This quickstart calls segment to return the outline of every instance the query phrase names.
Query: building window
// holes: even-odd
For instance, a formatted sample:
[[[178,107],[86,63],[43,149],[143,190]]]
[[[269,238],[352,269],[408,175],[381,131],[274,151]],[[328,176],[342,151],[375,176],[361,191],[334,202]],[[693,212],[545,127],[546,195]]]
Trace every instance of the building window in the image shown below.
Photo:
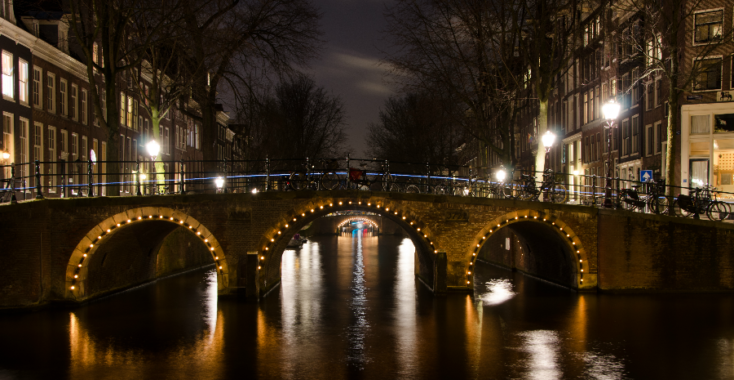
[[[583,100],[582,119],[582,125],[588,123],[588,93],[585,92],[583,95]]]
[[[47,72],[47,110],[52,113],[56,113],[55,102],[55,76],[53,73]]]
[[[10,113],[3,112],[2,117],[2,136],[3,148],[4,152],[10,154],[10,162],[15,162],[14,145],[14,115]],[[11,169],[9,166],[6,166],[4,172],[5,175],[4,178],[9,178],[11,177],[10,173]]]
[[[88,113],[87,98],[87,91],[83,89],[81,91],[81,122],[85,125],[86,125],[88,121],[87,117]]]
[[[695,62],[694,67],[698,65],[698,72],[695,77],[693,83],[693,90],[697,91],[714,90],[721,89],[722,65],[722,58],[713,58],[709,59],[702,59]]]
[[[19,99],[22,104],[26,105],[29,103],[28,94],[28,79],[29,81],[28,72],[28,67],[29,67],[27,62],[23,60],[19,60]]]
[[[632,119],[632,142],[631,153],[638,153],[639,151],[639,133],[640,135],[639,126],[639,117],[635,116]]]
[[[98,64],[99,60],[98,56],[99,52],[98,45],[95,41],[95,43],[93,43],[92,56],[93,62],[94,64]],[[95,69],[96,71],[96,66]]]
[[[655,97],[656,101],[655,105],[656,107],[661,105],[663,100],[662,93],[662,81],[663,80],[659,79],[655,81]]]
[[[120,125],[123,126],[125,125],[126,109],[126,97],[124,93],[125,92],[120,92]]]
[[[71,99],[69,105],[70,103],[70,116],[71,116],[73,120],[78,121],[78,88],[76,85],[72,84],[71,89]]]
[[[29,123],[28,119],[23,118],[19,118],[20,127],[19,130],[20,133],[19,138],[20,147],[19,145],[19,156],[18,158],[20,163],[30,163],[29,156]],[[29,165],[20,165],[19,170],[16,174],[16,176],[27,177]]]
[[[698,44],[715,42],[716,41],[720,41],[722,36],[723,20],[723,9],[718,10],[702,12],[694,14],[695,31],[694,38],[694,43]]]
[[[34,123],[34,144],[33,159],[42,162],[43,160],[43,124],[39,123]],[[39,171],[44,174],[43,165]]]
[[[139,113],[138,100],[134,100],[132,109],[133,109],[132,121],[134,125],[133,124],[133,128],[135,131],[139,131],[140,126],[138,122],[139,117],[138,114]]]
[[[56,148],[56,128],[49,125],[48,130],[48,160],[52,162],[57,161]],[[55,185],[56,187],[56,165],[52,163],[48,165],[47,172],[49,180],[48,184],[50,187],[49,192],[54,193],[56,192]]]
[[[170,154],[170,135],[169,128],[167,127],[165,127],[165,134],[163,138],[164,151],[166,154]]]
[[[622,155],[625,156],[630,154],[630,150],[631,146],[630,147],[631,140],[629,126],[629,119],[625,119],[622,123]]]
[[[34,67],[33,90],[33,105],[38,108],[42,108],[42,71],[40,68]]]
[[[60,111],[62,116],[68,116],[68,96],[67,81],[64,79],[60,79],[60,103],[61,109]]]
[[[654,83],[650,83],[645,87],[647,87],[646,100],[647,100],[646,105],[647,103],[647,110],[652,110],[655,106],[655,91],[654,89],[655,85]]]
[[[127,126],[130,128],[134,128],[134,109],[133,105],[134,105],[133,99],[130,95],[127,98]]]
[[[14,68],[13,55],[6,51],[2,51],[2,89],[3,97],[10,99],[14,99]]]

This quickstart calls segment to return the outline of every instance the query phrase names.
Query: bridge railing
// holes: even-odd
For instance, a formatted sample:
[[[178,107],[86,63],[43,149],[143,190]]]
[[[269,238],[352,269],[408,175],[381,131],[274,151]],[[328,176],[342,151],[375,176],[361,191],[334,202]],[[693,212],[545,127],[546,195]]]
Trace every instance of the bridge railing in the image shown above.
[[[545,178],[545,189],[537,178],[543,178],[542,173],[522,171],[509,172],[501,182],[494,174],[478,173],[467,166],[391,161],[380,159],[348,158],[328,159],[201,160],[126,161],[40,161],[0,166],[0,201],[8,202],[47,197],[142,196],[173,194],[226,192],[237,193],[270,191],[323,190],[349,189],[509,199],[547,201],[597,207],[626,208],[634,211],[665,213],[664,209],[650,206],[651,200],[663,198],[670,185],[582,174],[555,172]],[[698,203],[721,200],[734,202],[734,193],[704,189],[701,193],[709,197]],[[696,192],[694,188],[674,186],[674,193],[687,195]],[[669,207],[677,202],[678,197],[659,201],[658,206]],[[702,206],[699,213],[704,214],[706,210]]]

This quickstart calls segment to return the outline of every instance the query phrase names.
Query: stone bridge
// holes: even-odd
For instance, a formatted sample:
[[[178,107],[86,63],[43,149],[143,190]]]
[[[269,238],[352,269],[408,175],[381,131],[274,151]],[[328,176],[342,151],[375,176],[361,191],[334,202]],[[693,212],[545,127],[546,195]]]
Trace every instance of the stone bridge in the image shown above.
[[[375,213],[403,228],[416,247],[416,275],[438,294],[448,291],[470,291],[475,287],[473,273],[477,258],[520,271],[581,291],[680,291],[732,291],[734,287],[734,225],[576,206],[521,201],[412,194],[350,191],[316,192],[305,191],[240,194],[178,195],[147,197],[52,199],[0,206],[0,260],[0,307],[24,307],[56,302],[78,303],[151,280],[164,239],[175,231],[181,243],[205,248],[217,270],[220,295],[263,296],[280,283],[281,256],[291,236],[311,221],[338,210],[361,210]]]

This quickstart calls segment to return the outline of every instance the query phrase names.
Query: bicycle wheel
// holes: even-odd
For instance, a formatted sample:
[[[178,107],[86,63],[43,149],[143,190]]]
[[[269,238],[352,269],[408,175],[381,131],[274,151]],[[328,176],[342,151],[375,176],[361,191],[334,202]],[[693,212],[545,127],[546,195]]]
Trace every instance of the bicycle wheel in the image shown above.
[[[678,199],[676,199],[673,204],[674,214],[677,216],[686,218],[690,217],[694,214],[680,207],[680,203]]]
[[[633,198],[631,197],[629,193],[625,192],[623,192],[622,194],[621,192],[619,199],[619,203],[623,209],[629,211],[633,211],[635,207]]]
[[[301,171],[297,172],[293,172],[289,177],[288,184],[289,189],[296,191],[302,190],[307,188],[308,186],[306,173]]]
[[[515,189],[512,183],[508,182],[509,183],[503,183],[500,185],[500,189],[501,197],[509,199],[514,199],[516,198],[516,194]]]
[[[416,194],[420,193],[420,190],[418,186],[414,184],[411,183],[406,186],[405,192],[407,193],[411,193]]]
[[[340,182],[339,178],[337,174],[333,172],[325,172],[320,179],[321,183],[321,187],[325,190],[334,190],[338,187]]]
[[[555,184],[551,190],[550,191],[550,198],[553,203],[565,203],[567,200],[567,194],[566,187],[562,184]]]
[[[437,185],[433,187],[433,193],[437,195],[446,195],[448,192],[445,186],[441,185]]]
[[[388,173],[389,174],[384,174],[381,179],[381,185],[382,189],[380,190],[390,192],[397,191],[398,188],[392,176]]]
[[[525,201],[536,200],[539,194],[536,190],[534,183],[522,181],[516,184],[517,195],[517,199]]]
[[[668,201],[667,197],[661,196],[651,196],[648,202],[648,206],[651,211],[656,214],[666,214],[668,211]]]
[[[730,206],[726,203],[721,201],[713,201],[709,206],[706,211],[706,215],[708,216],[710,220],[718,221],[722,221],[726,220],[729,216],[731,212]]]

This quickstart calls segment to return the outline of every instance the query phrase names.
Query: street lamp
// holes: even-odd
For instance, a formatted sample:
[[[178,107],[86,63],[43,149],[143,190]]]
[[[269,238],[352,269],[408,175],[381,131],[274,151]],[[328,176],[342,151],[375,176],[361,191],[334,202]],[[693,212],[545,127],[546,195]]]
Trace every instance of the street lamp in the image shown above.
[[[146,149],[148,153],[151,158],[152,166],[153,170],[149,170],[153,175],[151,176],[151,180],[157,181],[156,171],[155,166],[155,162],[160,151],[160,145],[154,140],[152,140],[146,144]],[[152,191],[154,188],[151,187],[150,190]],[[155,185],[157,186],[157,182]]]
[[[218,193],[221,193],[222,189],[224,185],[224,178],[220,176],[215,179],[215,183],[217,190]]]
[[[504,181],[506,177],[506,171],[503,169],[499,169],[496,173],[495,175],[498,182],[504,182]]]
[[[549,157],[550,155],[550,150],[555,140],[555,136],[549,129],[542,137],[542,141],[543,145],[545,148],[545,154],[546,152],[545,159],[544,170],[548,168]]]
[[[4,160],[8,160],[10,158],[10,154],[7,152],[2,152],[2,159]]]
[[[542,137],[542,142],[545,149],[545,155],[543,172],[543,176],[541,176],[541,184],[545,177],[546,171],[550,170],[549,169],[550,154],[550,150],[555,140],[555,135],[548,129]],[[548,193],[548,189],[546,189],[544,193],[544,201],[547,201]]]
[[[611,151],[612,131],[615,127],[615,121],[619,115],[620,105],[613,100],[611,100],[602,106],[602,112],[606,121],[605,129],[608,129],[608,142],[607,146],[608,160],[607,164],[608,168],[607,173],[605,194],[604,207],[607,208],[612,208],[612,156]]]

